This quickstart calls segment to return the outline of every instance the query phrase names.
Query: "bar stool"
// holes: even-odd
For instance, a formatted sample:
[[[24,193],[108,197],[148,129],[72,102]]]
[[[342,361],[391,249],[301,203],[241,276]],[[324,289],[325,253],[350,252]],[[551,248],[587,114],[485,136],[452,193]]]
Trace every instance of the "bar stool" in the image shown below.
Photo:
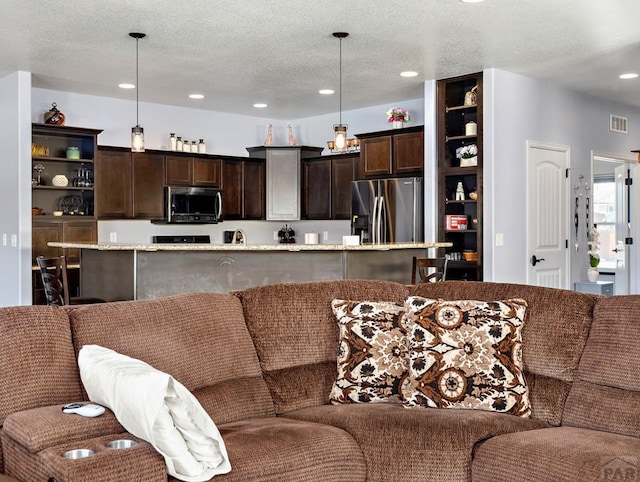
[[[429,282],[446,281],[446,272],[448,259],[446,257],[438,258],[423,258],[413,257],[412,264],[411,284],[416,284],[416,273],[418,273],[419,283]],[[427,272],[432,269],[431,273]]]
[[[103,299],[90,297],[70,297],[69,295],[66,260],[65,256],[46,258],[42,256],[38,256],[36,260],[41,273],[42,282],[48,306],[60,306],[86,304],[101,303],[106,302]]]

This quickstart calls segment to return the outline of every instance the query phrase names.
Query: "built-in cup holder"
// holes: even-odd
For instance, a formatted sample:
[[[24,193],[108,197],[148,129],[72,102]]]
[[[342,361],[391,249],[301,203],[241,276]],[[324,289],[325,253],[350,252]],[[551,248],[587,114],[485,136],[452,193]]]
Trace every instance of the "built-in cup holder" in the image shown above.
[[[119,440],[115,440],[110,442],[106,444],[107,447],[113,449],[123,449],[130,448],[136,445],[137,443],[136,441],[127,439],[123,439]]]
[[[88,457],[94,455],[94,451],[90,449],[75,449],[66,452],[63,454],[65,458],[72,459],[80,459]]]

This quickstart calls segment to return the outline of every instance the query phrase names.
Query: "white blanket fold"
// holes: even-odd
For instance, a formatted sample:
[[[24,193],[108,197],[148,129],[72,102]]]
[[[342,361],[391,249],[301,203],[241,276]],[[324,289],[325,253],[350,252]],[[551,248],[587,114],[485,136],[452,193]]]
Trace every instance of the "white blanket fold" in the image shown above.
[[[78,362],[81,378],[90,400],[111,409],[122,426],[132,434],[148,442],[164,457],[169,475],[188,482],[206,481],[218,474],[228,473],[231,469],[224,442],[215,424],[193,395],[180,383],[168,374],[157,370],[146,363],[97,345],[86,345],[79,351]]]

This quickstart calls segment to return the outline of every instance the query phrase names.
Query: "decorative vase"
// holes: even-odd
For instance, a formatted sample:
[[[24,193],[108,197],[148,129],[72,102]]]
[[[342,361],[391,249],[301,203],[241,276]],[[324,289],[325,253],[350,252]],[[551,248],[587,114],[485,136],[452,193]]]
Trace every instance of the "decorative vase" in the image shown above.
[[[394,121],[396,120],[392,121],[392,128],[395,129],[402,128],[404,124],[404,122],[402,121]]]
[[[44,123],[51,125],[63,126],[65,123],[65,115],[57,109],[57,105],[54,101],[52,104],[52,108],[44,114]]]
[[[595,267],[589,267],[587,271],[588,282],[593,282],[593,283],[597,282],[599,276],[599,272],[597,268]]]

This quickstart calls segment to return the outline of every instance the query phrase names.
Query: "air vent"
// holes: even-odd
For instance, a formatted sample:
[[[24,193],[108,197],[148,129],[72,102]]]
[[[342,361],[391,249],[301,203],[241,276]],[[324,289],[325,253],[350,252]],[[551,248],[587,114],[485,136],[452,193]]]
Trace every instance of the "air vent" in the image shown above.
[[[610,132],[616,132],[626,134],[628,133],[628,120],[626,117],[618,116],[610,113]]]

